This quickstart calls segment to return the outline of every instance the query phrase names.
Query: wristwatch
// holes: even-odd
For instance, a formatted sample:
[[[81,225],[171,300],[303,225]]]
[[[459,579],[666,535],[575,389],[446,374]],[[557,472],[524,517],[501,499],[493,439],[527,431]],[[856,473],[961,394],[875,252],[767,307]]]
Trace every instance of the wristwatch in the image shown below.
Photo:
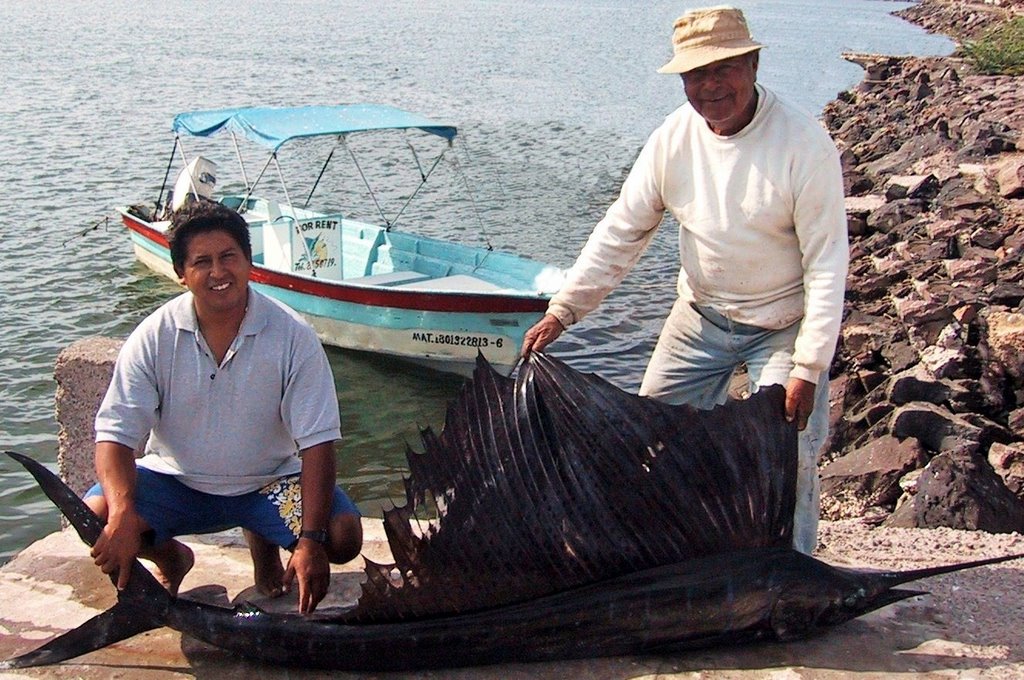
[[[328,532],[324,529],[320,530],[301,530],[299,534],[299,538],[303,538],[311,540],[324,546],[328,541]]]

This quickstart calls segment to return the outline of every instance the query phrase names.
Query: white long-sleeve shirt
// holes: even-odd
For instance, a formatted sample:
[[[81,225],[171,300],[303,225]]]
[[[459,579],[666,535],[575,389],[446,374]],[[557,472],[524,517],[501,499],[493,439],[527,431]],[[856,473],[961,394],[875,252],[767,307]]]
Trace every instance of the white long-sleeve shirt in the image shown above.
[[[733,136],[717,136],[688,102],[678,109],[651,135],[622,186],[621,193],[594,230],[548,310],[567,327],[585,317],[624,278],[646,248],[667,209],[678,220],[681,267],[677,290],[681,300],[711,307],[736,322],[771,329],[782,329],[802,319],[794,350],[795,367],[790,375],[816,383],[831,361],[840,327],[849,255],[841,169],[836,147],[820,124],[758,84],[758,106],[751,123]]]

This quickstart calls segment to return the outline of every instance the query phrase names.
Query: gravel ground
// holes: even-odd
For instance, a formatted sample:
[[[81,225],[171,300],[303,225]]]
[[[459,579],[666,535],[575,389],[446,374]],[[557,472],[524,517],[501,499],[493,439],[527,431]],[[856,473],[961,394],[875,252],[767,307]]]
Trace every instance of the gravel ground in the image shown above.
[[[949,655],[948,664],[950,673],[960,669],[964,677],[1007,678],[1024,678],[1024,558],[1010,562],[933,577],[915,582],[908,587],[929,591],[930,595],[913,599],[889,608],[895,621],[904,620],[933,628],[934,638],[925,641],[917,647],[932,655]],[[837,565],[906,570],[1013,554],[1024,554],[1024,538],[1019,534],[993,534],[944,528],[924,529],[872,528],[857,520],[823,523],[820,531],[818,557]]]

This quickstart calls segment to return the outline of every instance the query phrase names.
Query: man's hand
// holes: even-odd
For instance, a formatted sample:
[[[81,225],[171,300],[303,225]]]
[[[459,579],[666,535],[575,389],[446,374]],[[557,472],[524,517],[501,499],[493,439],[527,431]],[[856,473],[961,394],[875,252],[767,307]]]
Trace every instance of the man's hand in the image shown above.
[[[328,559],[324,546],[310,539],[300,538],[288,563],[284,577],[285,588],[290,589],[294,579],[298,579],[298,611],[303,614],[312,613],[328,592],[331,573]]]
[[[112,514],[99,537],[90,552],[95,564],[106,574],[117,574],[116,588],[121,591],[127,586],[134,561],[138,555],[141,548],[141,534],[146,525],[134,510],[127,510],[119,514]]]
[[[787,422],[796,422],[799,431],[805,429],[814,406],[816,385],[808,381],[797,378],[791,378],[786,385],[785,414]]]
[[[532,351],[541,351],[560,336],[565,328],[555,316],[549,313],[527,331],[524,337],[521,353],[524,358]]]

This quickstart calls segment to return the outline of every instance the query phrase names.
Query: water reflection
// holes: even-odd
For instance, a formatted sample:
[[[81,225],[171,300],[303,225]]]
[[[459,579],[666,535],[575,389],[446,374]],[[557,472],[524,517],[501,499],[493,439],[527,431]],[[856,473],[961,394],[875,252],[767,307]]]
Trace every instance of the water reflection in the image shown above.
[[[332,348],[326,349],[334,373],[342,419],[343,438],[337,449],[339,482],[357,503],[364,515],[379,516],[381,508],[404,503],[403,477],[407,474],[406,446],[419,450],[419,428],[429,426],[439,430],[447,403],[455,397],[462,382],[458,376],[445,374],[372,354]]]

